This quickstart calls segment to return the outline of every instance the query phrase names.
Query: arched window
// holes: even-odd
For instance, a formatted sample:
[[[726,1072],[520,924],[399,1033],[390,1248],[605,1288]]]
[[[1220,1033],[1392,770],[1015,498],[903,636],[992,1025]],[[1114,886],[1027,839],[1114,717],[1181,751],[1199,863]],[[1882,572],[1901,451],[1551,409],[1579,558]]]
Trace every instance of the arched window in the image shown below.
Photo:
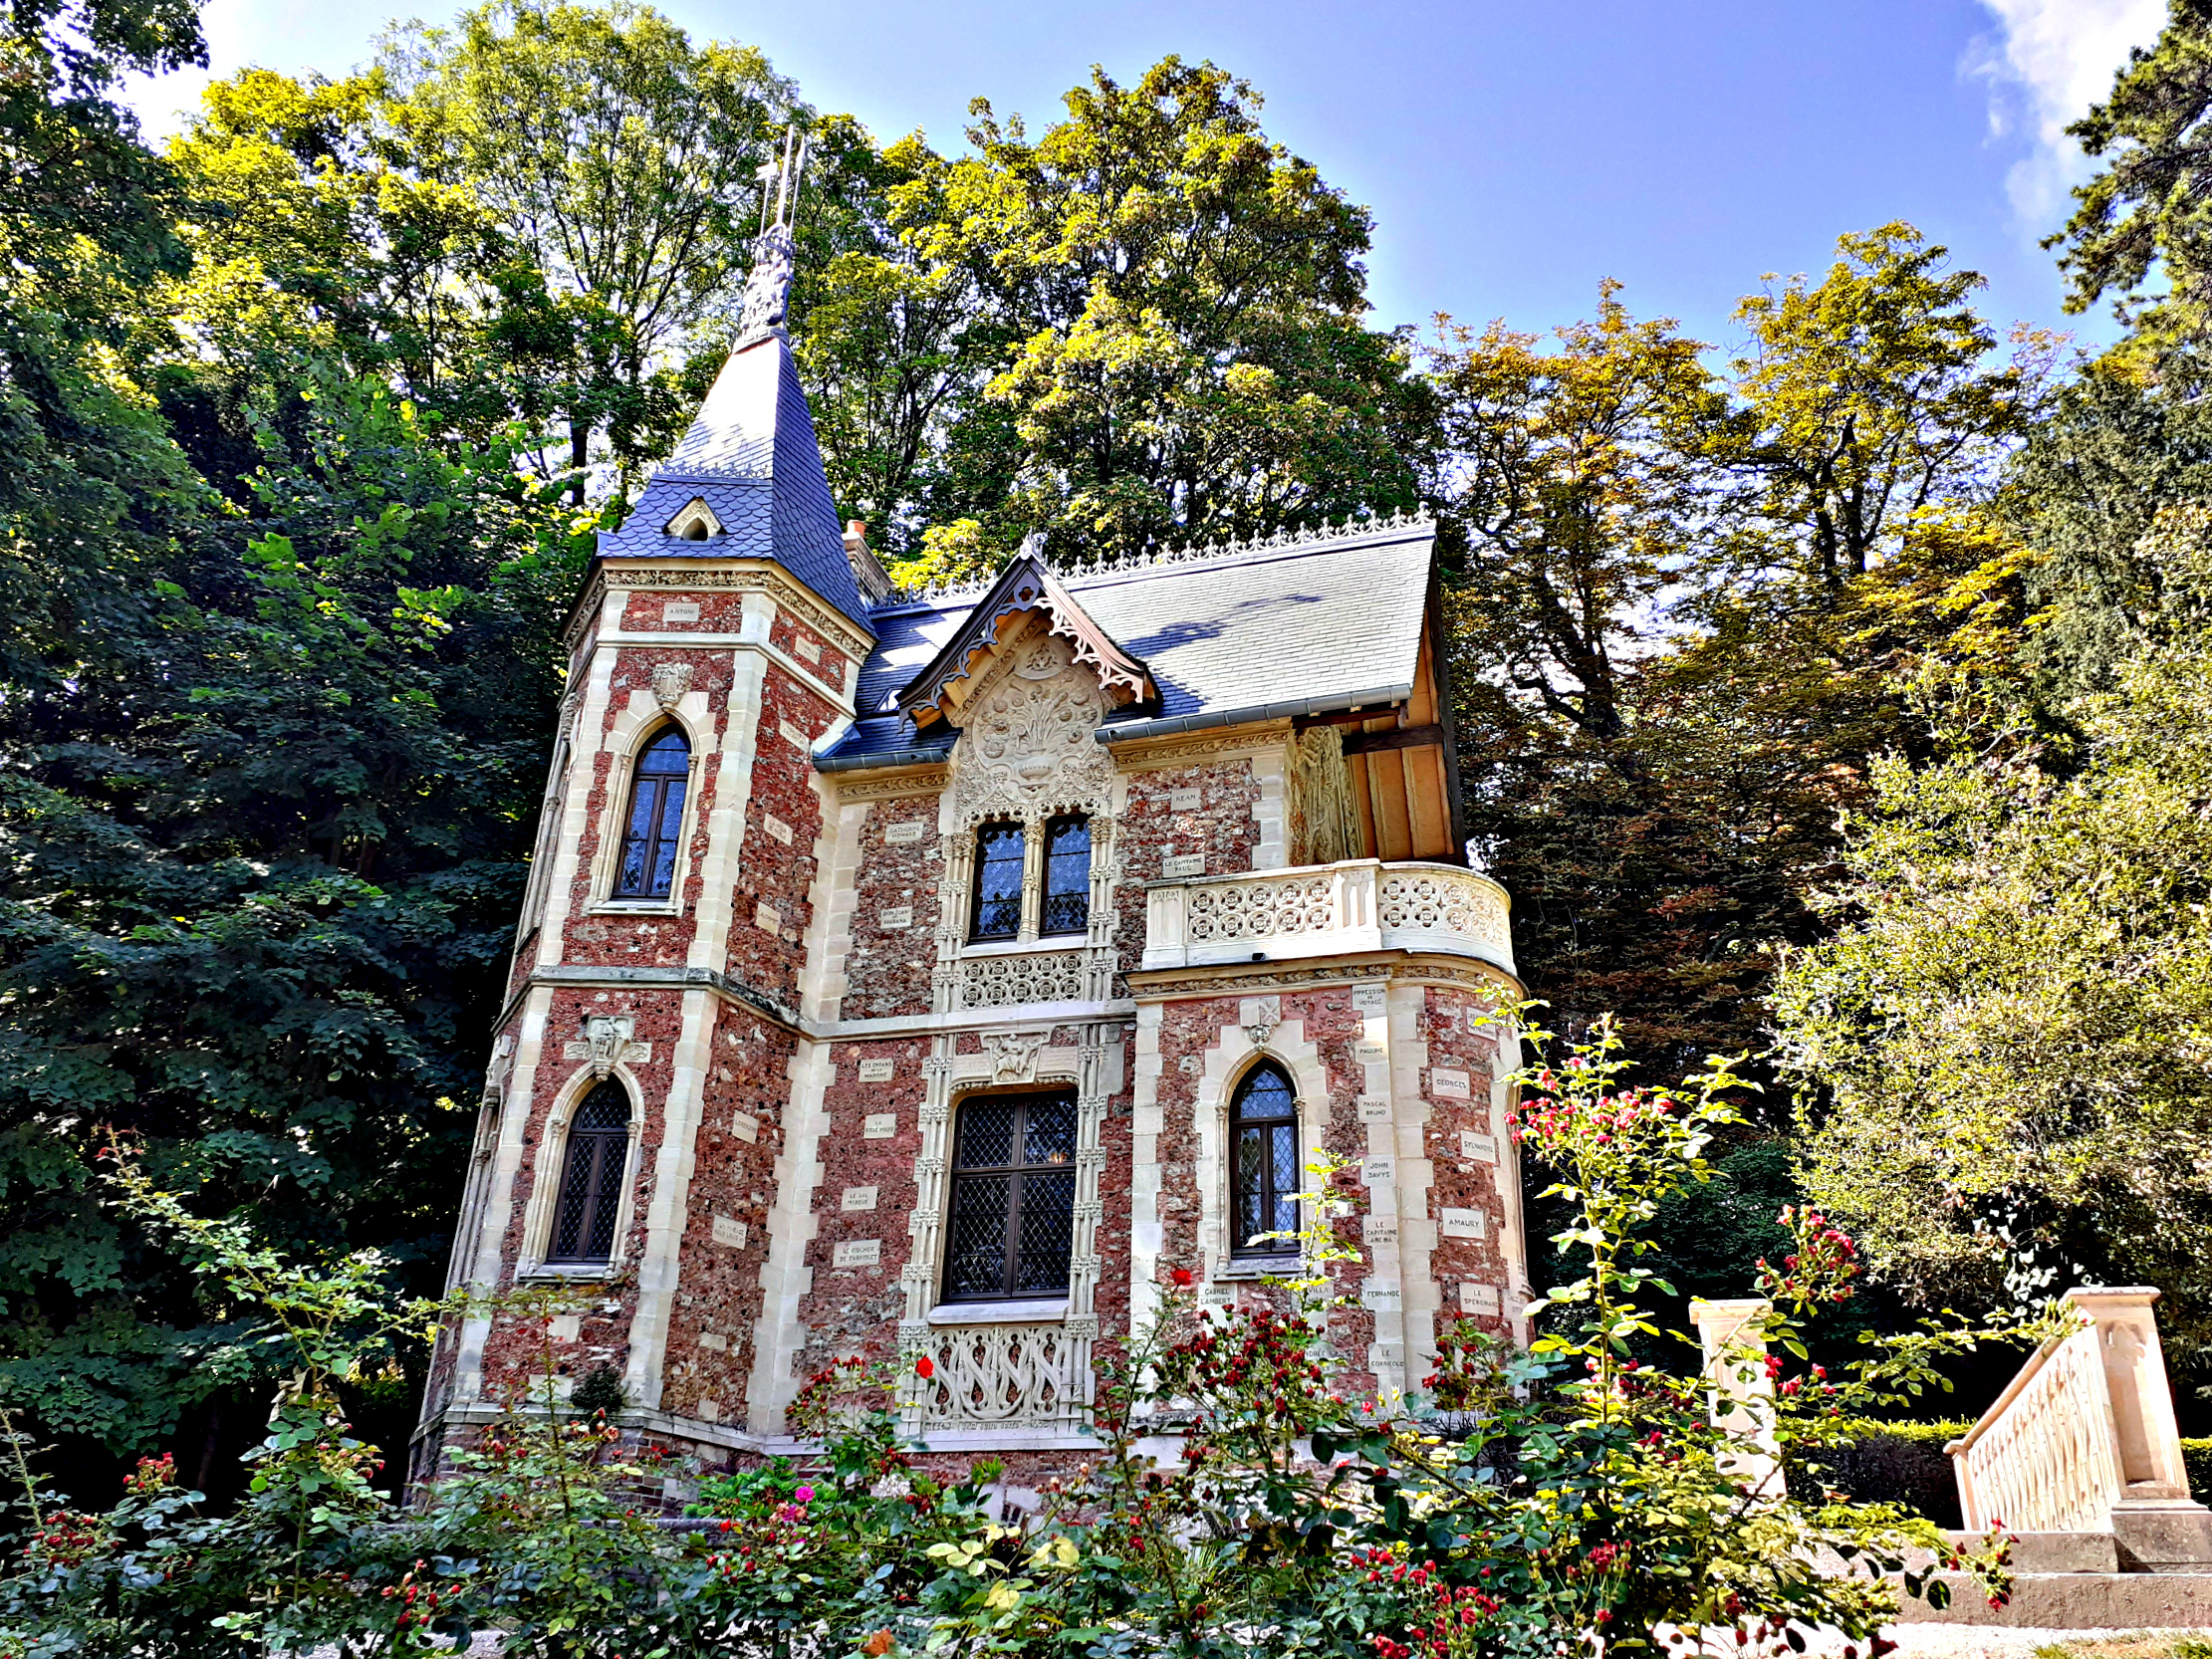
[[[978,940],[1016,937],[1020,931],[1025,850],[1023,827],[1010,824],[986,824],[977,832],[975,887],[971,937]]]
[[[1233,1178],[1233,1256],[1297,1255],[1298,1240],[1260,1238],[1269,1233],[1295,1233],[1300,1223],[1295,1195],[1301,1188],[1295,1090],[1286,1074],[1274,1065],[1263,1063],[1244,1076],[1233,1097],[1230,1131]]]
[[[631,1102],[622,1084],[609,1078],[594,1088],[577,1108],[568,1137],[564,1173],[546,1259],[552,1264],[598,1264],[611,1260],[627,1163]]]
[[[948,1221],[942,1298],[947,1302],[1002,1301],[1067,1295],[1076,1175],[1077,1104],[1072,1094],[981,1097],[962,1104],[959,1114]]]
[[[689,763],[688,743],[680,729],[671,726],[655,737],[640,756],[635,769],[632,798],[621,846],[621,860],[614,889],[616,898],[664,899],[669,895],[676,864]]]
[[[1089,922],[1091,835],[1088,820],[1080,815],[1053,819],[1046,827],[1046,873],[1041,934],[1049,935],[1085,932]]]

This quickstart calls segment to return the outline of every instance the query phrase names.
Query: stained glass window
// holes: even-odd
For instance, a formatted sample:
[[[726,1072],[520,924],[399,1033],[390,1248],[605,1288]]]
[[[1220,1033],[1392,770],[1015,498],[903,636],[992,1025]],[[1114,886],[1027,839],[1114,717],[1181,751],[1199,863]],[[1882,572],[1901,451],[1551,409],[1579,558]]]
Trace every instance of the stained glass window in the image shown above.
[[[1231,1123],[1233,1171],[1234,1255],[1293,1255],[1299,1248],[1296,1238],[1274,1239],[1262,1237],[1271,1233],[1295,1233],[1299,1225],[1296,1193],[1301,1189],[1295,1091],[1287,1075],[1276,1066],[1264,1063],[1246,1074],[1234,1094]]]
[[[569,1132],[564,1174],[547,1255],[549,1263],[594,1264],[611,1260],[627,1162],[630,1114],[629,1095],[620,1083],[611,1078],[597,1085],[578,1107]]]
[[[621,860],[614,889],[614,897],[664,899],[670,894],[675,869],[689,765],[688,743],[680,730],[671,726],[651,741],[639,758],[635,771],[630,811],[622,840]]]
[[[972,937],[976,939],[1015,938],[1020,930],[1025,849],[1023,829],[1020,825],[988,824],[977,831],[976,868]]]
[[[1088,820],[1080,816],[1053,819],[1046,829],[1046,876],[1041,933],[1048,935],[1086,932],[1089,920],[1091,833]]]
[[[1076,1177],[1077,1107],[1072,1094],[976,1097],[961,1106],[957,1125],[942,1296],[947,1303],[1056,1297],[1067,1295]]]

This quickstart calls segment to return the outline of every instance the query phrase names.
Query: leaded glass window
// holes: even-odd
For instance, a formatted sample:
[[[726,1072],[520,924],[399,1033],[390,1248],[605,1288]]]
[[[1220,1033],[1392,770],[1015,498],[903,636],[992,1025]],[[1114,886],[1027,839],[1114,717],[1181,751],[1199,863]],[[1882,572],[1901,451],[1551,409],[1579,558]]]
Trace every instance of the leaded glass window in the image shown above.
[[[1023,827],[1010,824],[986,824],[977,831],[976,866],[972,935],[973,939],[1017,938],[1020,930],[1025,852]]]
[[[974,1097],[959,1107],[942,1291],[946,1303],[1058,1297],[1067,1295],[1076,1181],[1077,1106],[1073,1094]]]
[[[1091,833],[1087,818],[1075,816],[1053,819],[1046,828],[1046,876],[1041,933],[1047,935],[1085,932],[1089,920]]]
[[[616,898],[665,899],[670,893],[676,864],[689,764],[688,744],[680,729],[670,726],[654,739],[640,756],[635,770],[630,810],[622,840],[621,860],[614,889]]]
[[[594,1088],[577,1108],[568,1137],[565,1166],[547,1257],[548,1263],[595,1264],[611,1260],[627,1164],[631,1102],[622,1084],[610,1078]]]
[[[1301,1187],[1295,1092],[1287,1075],[1276,1066],[1263,1063],[1245,1075],[1232,1099],[1231,1130],[1233,1190],[1234,1255],[1292,1255],[1299,1249],[1296,1239],[1266,1239],[1268,1233],[1296,1233],[1299,1223],[1296,1196]]]

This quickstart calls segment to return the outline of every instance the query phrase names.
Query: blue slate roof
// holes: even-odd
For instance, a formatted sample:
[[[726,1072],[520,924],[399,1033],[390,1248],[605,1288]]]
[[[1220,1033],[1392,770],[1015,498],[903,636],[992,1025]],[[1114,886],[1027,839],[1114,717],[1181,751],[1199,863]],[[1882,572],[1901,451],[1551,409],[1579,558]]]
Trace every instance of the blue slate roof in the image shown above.
[[[829,488],[811,415],[787,339],[777,333],[731,354],[681,443],[652,473],[621,528],[599,537],[599,553],[611,563],[625,558],[756,558],[773,560],[852,621],[872,632],[868,611],[844,549],[842,526]],[[693,498],[703,499],[723,527],[723,534],[696,543],[669,536],[665,527]]]
[[[1433,558],[1434,525],[1426,521],[1391,520],[1171,557],[1164,562],[1055,573],[1063,588],[1121,648],[1144,662],[1159,693],[1157,705],[1116,710],[1101,733],[1109,740],[1239,721],[1386,704],[1409,695],[1416,681]],[[934,659],[988,591],[980,588],[940,596],[894,597],[871,612],[878,642],[859,674],[856,726],[821,761],[830,769],[884,764],[922,746],[912,723],[897,712],[895,694]],[[930,753],[943,754],[944,739],[931,732]]]

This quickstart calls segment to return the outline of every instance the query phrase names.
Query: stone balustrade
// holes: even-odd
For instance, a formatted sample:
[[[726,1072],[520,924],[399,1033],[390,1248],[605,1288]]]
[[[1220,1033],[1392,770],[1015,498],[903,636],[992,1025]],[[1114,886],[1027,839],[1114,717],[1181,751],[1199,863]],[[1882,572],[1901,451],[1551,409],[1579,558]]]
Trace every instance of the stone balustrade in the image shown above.
[[[2212,1516],[2192,1501],[2152,1306],[2155,1289],[2074,1289],[2063,1299],[2089,1321],[2078,1330],[2046,1340],[1964,1438],[1950,1444],[1966,1527],[1975,1533],[1999,1525],[2016,1532],[2109,1532],[2146,1564],[2201,1560],[2212,1553]]]
[[[1092,1341],[1059,1323],[1037,1324],[1007,1323],[936,1327],[906,1351],[908,1361],[924,1355],[931,1361],[931,1375],[917,1380],[908,1408],[911,1429],[918,1433],[993,1429],[1072,1430],[1084,1423],[1090,1398]]]
[[[1143,970],[1248,961],[1260,955],[1272,960],[1290,960],[1403,949],[1475,958],[1514,973],[1507,892],[1496,883],[1463,868],[1442,864],[1363,860],[1149,883]]]

